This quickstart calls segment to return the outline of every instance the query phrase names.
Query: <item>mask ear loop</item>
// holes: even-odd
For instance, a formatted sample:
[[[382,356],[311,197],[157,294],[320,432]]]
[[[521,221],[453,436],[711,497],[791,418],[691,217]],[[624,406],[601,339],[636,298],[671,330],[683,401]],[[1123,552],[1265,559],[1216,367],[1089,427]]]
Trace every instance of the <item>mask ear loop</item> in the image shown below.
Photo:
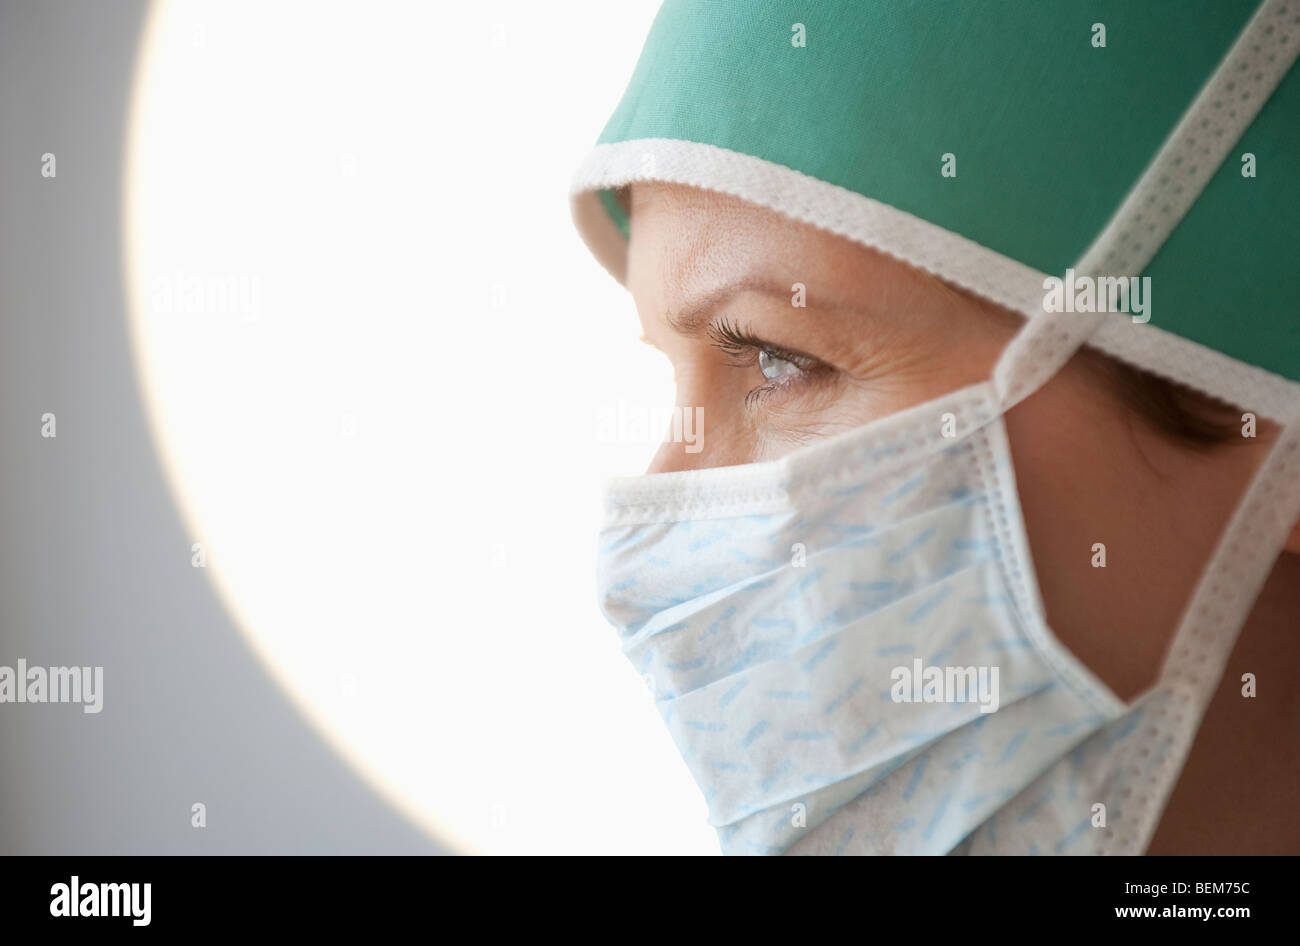
[[[1286,21],[1289,0],[1265,0],[1105,227],[1073,269],[1078,277],[1139,276],[1184,216],[1288,70],[1300,49],[1300,32]],[[1123,314],[1049,312],[1039,307],[1004,350],[994,370],[993,380],[1001,409],[1005,412],[1046,383],[1107,319],[1124,318]]]

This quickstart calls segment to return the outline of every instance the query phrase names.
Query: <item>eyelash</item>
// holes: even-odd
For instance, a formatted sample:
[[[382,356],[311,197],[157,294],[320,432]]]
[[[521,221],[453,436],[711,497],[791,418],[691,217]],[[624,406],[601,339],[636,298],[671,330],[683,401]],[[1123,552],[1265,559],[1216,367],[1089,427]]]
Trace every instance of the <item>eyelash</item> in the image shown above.
[[[733,322],[723,318],[712,322],[707,331],[715,348],[737,360],[728,363],[735,367],[751,367],[756,365],[759,353],[764,352],[795,365],[801,374],[785,378],[770,380],[748,392],[745,399],[747,407],[754,407],[764,398],[771,394],[808,380],[810,376],[829,367],[824,363],[811,356],[774,345],[760,338]]]

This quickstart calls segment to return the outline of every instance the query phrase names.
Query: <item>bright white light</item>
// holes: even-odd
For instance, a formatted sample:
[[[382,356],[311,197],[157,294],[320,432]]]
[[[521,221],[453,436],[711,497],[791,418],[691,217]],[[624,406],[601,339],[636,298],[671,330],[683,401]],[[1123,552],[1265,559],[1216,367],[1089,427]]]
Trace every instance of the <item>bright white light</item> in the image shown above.
[[[543,4],[527,1],[489,5],[165,2],[151,14],[136,79],[126,183],[127,268],[138,373],[158,448],[193,541],[204,546],[209,574],[251,645],[320,733],[391,801],[426,830],[466,851],[717,853],[703,804],[637,677],[596,609],[593,574],[597,492],[602,474],[638,472],[654,446],[599,444],[592,430],[601,405],[672,403],[666,363],[640,344],[632,301],[593,261],[568,223],[566,183],[620,97],[657,4],[650,2]]]

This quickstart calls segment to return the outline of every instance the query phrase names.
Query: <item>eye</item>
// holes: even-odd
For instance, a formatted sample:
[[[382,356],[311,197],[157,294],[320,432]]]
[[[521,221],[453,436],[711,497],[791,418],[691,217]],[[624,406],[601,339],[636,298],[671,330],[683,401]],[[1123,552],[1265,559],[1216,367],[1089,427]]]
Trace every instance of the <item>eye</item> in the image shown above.
[[[758,366],[766,380],[778,380],[782,378],[800,373],[800,367],[793,362],[781,357],[768,349],[761,349],[758,354]]]
[[[821,383],[834,375],[834,369],[815,357],[778,346],[764,340],[747,329],[720,317],[709,324],[707,331],[714,347],[730,357],[728,364],[732,367],[751,370],[757,365],[765,382],[746,394],[746,404],[751,407],[769,396],[796,396],[806,384]]]

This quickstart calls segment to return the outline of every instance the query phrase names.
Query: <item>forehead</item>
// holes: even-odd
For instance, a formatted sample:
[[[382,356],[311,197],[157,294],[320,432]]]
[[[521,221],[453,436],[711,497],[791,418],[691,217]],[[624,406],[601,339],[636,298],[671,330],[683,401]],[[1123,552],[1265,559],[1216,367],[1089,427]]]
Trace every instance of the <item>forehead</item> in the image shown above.
[[[630,226],[627,285],[637,298],[671,310],[681,298],[712,290],[727,282],[748,280],[816,286],[827,296],[857,270],[849,261],[862,249],[844,239],[730,195],[681,185],[645,181],[632,185],[628,199]]]
[[[725,274],[727,269],[746,259],[755,267],[766,264],[762,241],[756,238],[761,231],[761,217],[777,215],[725,194],[684,186],[654,182],[639,182],[631,186],[628,203],[630,227],[628,286],[636,295],[686,292],[705,279]]]
[[[873,249],[733,196],[679,184],[636,182],[627,196],[630,222],[627,286],[639,303],[657,311],[672,310],[684,300],[735,281],[765,281],[790,287],[797,282],[806,287],[809,307],[820,303],[839,308],[881,310],[886,319],[904,312],[918,313],[939,306],[960,312],[964,308],[997,308],[956,290],[934,277]]]

